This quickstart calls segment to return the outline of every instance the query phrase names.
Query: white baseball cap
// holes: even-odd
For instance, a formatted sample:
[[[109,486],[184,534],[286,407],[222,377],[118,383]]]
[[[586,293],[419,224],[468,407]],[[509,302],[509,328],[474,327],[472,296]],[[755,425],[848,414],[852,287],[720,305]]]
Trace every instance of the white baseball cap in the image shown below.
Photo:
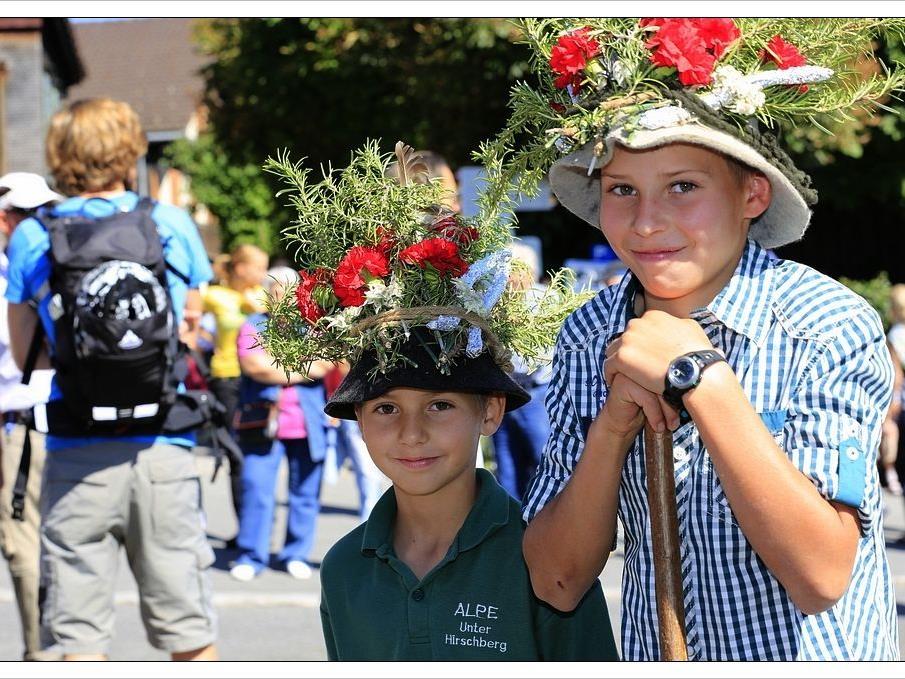
[[[44,178],[37,174],[25,172],[12,172],[0,177],[0,210],[6,210],[13,208],[28,210],[33,209],[51,202],[56,202],[64,200],[63,196],[51,190],[48,186]]]

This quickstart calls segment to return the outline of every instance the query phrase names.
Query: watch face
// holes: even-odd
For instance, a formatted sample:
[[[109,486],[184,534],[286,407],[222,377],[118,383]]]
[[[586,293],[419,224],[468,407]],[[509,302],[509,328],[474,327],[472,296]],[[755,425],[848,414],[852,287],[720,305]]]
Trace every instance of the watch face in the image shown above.
[[[670,383],[678,389],[686,389],[691,387],[696,383],[700,370],[696,362],[687,357],[680,357],[671,364],[668,371],[668,378]]]

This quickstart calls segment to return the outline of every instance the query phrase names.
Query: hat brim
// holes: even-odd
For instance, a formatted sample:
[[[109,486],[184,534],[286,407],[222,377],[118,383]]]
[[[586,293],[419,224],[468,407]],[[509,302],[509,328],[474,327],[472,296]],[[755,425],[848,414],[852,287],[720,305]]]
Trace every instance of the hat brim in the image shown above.
[[[611,160],[616,144],[635,150],[647,150],[674,143],[685,143],[703,147],[726,155],[764,174],[772,185],[772,199],[769,207],[751,227],[750,236],[764,248],[774,248],[801,240],[810,222],[811,211],[803,198],[786,176],[770,163],[757,151],[734,136],[697,123],[687,123],[658,129],[635,129],[629,132],[623,127],[615,128],[606,136],[604,154],[595,162],[595,170],[588,176],[588,170],[594,157],[594,141],[590,142],[555,162],[549,172],[550,185],[558,200],[571,212],[596,228],[601,227],[599,215],[601,195],[599,169]]]
[[[386,373],[378,372],[372,377],[368,376],[377,366],[376,357],[369,353],[364,354],[352,367],[349,373],[333,394],[324,409],[328,416],[356,421],[355,406],[380,396],[393,388],[403,387],[442,392],[454,392],[484,394],[502,393],[506,399],[506,412],[516,409],[531,401],[531,396],[499,367],[486,351],[474,358],[461,355],[451,367],[449,374],[442,374],[426,353],[409,351],[405,353],[415,364],[401,364]]]

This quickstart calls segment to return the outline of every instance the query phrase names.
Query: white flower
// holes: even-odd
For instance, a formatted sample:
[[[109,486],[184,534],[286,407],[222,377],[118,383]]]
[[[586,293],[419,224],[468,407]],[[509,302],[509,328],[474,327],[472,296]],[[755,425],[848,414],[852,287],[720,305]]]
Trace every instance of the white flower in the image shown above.
[[[348,307],[330,316],[326,317],[328,321],[328,328],[343,331],[349,329],[362,310],[362,306]]]
[[[764,104],[765,98],[762,85],[754,78],[744,75],[732,66],[725,65],[717,68],[713,75],[713,87],[710,93],[703,95],[702,99],[710,106],[715,109],[725,108],[741,115],[751,116]]]
[[[716,110],[723,108],[747,116],[753,115],[765,102],[764,87],[779,85],[789,85],[823,81],[832,76],[833,70],[821,67],[807,66],[755,72],[745,76],[732,66],[725,65],[717,68],[713,75],[713,89],[700,97],[707,105]]]
[[[370,281],[364,294],[366,299],[365,303],[374,306],[376,309],[393,307],[397,301],[401,299],[402,293],[402,286],[394,276],[391,280],[389,285],[385,284],[383,280],[377,279]]]
[[[615,80],[618,85],[622,86],[626,84],[633,71],[620,60],[616,60],[612,63],[611,70],[611,77]]]
[[[485,312],[482,293],[474,289],[467,283],[460,278],[454,278],[453,282],[457,295],[462,304],[465,309],[471,312],[483,315]]]
[[[730,110],[742,115],[750,116],[755,114],[757,110],[765,103],[765,96],[762,90],[755,85],[745,89],[740,89],[735,92],[735,98],[730,107]]]
[[[717,90],[731,87],[733,82],[743,78],[743,74],[734,67],[727,65],[722,65],[715,69],[712,76],[713,82],[713,89]]]

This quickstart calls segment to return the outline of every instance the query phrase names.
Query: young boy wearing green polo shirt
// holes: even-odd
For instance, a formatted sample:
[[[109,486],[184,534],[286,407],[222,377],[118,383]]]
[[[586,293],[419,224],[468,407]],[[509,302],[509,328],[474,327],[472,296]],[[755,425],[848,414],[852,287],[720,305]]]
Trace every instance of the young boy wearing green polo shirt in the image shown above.
[[[615,645],[599,581],[594,582],[572,614],[561,613],[535,598],[520,548],[525,528],[520,518],[520,505],[483,469],[475,470],[474,458],[480,435],[491,436],[499,426],[504,412],[527,403],[529,396],[499,369],[487,353],[458,362],[451,375],[443,375],[434,367],[428,352],[440,349],[417,330],[402,351],[421,368],[401,367],[376,384],[366,379],[375,362],[364,356],[354,367],[325,410],[334,417],[357,418],[374,463],[393,481],[393,486],[379,501],[366,522],[340,540],[324,558],[321,575],[322,589],[321,614],[328,656],[335,660],[617,660]]]
[[[519,504],[485,471],[474,467],[480,437],[495,432],[505,412],[525,404],[531,397],[505,373],[513,348],[529,360],[545,354],[563,318],[581,302],[564,276],[555,276],[544,299],[535,305],[521,292],[509,288],[510,261],[508,228],[496,209],[468,221],[443,211],[440,183],[425,183],[419,158],[400,143],[396,150],[398,180],[386,177],[389,160],[371,145],[353,154],[351,166],[315,185],[285,158],[270,165],[297,189],[298,237],[291,239],[306,267],[293,294],[271,304],[271,321],[262,338],[267,349],[284,368],[350,356],[351,369],[324,409],[332,417],[357,420],[373,461],[394,484],[378,502],[367,521],[340,540],[323,559],[321,615],[330,660],[617,660],[615,644],[599,580],[591,584],[571,613],[560,613],[535,597],[522,553],[523,526]],[[534,324],[522,322],[533,313]]]

